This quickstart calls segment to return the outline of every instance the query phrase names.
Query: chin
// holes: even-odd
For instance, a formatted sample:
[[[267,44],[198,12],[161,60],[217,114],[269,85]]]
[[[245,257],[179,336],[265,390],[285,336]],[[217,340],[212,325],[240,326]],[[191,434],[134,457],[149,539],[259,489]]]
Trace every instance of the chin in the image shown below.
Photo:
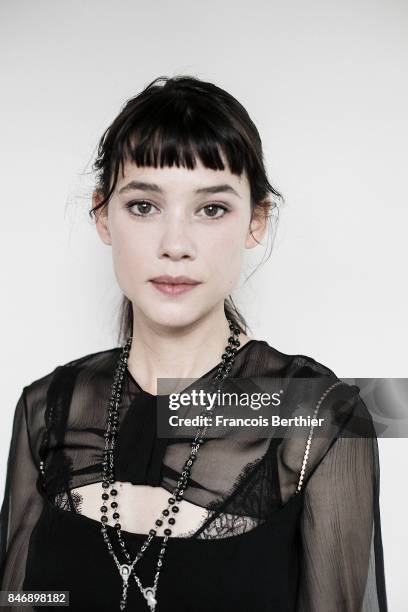
[[[198,317],[196,312],[186,312],[186,308],[175,308],[167,305],[162,309],[158,309],[153,313],[151,308],[145,315],[147,319],[148,319],[155,325],[173,329],[179,328],[180,329],[187,327],[196,321]]]

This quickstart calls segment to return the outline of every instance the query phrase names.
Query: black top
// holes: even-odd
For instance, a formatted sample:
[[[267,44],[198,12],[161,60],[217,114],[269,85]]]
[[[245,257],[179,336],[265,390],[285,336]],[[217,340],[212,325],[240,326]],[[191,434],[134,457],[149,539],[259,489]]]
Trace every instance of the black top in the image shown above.
[[[156,612],[184,611],[291,612],[387,612],[379,505],[379,475],[378,446],[372,420],[356,386],[344,383],[329,368],[304,355],[284,355],[264,341],[252,340],[239,349],[229,377],[288,380],[316,378],[320,384],[305,392],[300,402],[291,399],[291,413],[313,414],[317,405],[325,424],[324,435],[310,435],[308,427],[294,437],[284,427],[259,439],[244,439],[231,431],[225,436],[208,439],[201,447],[180,506],[179,530],[170,536],[158,584]],[[101,487],[89,497],[90,488],[81,486],[101,483],[105,424],[112,380],[120,353],[120,346],[74,360],[24,387],[15,412],[0,526],[0,574],[2,590],[64,590],[70,592],[70,610],[118,610],[123,581],[100,533]],[[144,391],[127,369],[123,382],[115,460],[115,480],[133,489],[141,485],[157,486],[156,493],[172,492],[189,452],[191,439],[157,437],[156,397]],[[156,535],[136,569],[143,586],[152,585],[162,535]],[[147,534],[130,528],[132,509],[127,507],[129,522],[125,522],[126,504],[119,495],[122,535],[133,558]],[[129,586],[126,610],[149,611],[134,579]],[[115,530],[111,522],[107,524],[111,542],[115,542]],[[218,363],[199,380],[216,374]],[[45,478],[40,475],[40,460],[44,462]]]

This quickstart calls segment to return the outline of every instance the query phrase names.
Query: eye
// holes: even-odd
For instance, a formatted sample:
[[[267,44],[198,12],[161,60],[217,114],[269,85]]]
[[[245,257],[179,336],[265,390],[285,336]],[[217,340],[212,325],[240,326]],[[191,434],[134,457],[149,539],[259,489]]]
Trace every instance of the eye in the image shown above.
[[[146,200],[135,200],[137,201],[132,201],[126,204],[126,208],[130,210],[132,215],[142,217],[153,216],[148,214],[153,208],[157,208],[154,205]],[[204,210],[210,214],[203,215],[208,218],[216,220],[221,218],[230,211],[226,206],[219,204],[215,203],[211,203],[203,207],[201,210]],[[223,214],[216,216],[218,211],[223,211]],[[134,209],[138,210],[135,213]]]
[[[207,210],[211,213],[208,215],[203,215],[209,218],[216,219],[220,219],[226,215],[229,211],[229,210],[226,206],[219,204],[213,203],[205,206],[200,210]],[[216,216],[215,215],[218,209],[224,211],[222,215]]]
[[[145,200],[140,200],[136,201],[132,201],[127,203],[126,206],[131,212],[131,214],[135,216],[139,216],[143,217],[152,216],[147,214],[154,205],[149,202]],[[134,212],[133,209],[135,206],[139,212]]]

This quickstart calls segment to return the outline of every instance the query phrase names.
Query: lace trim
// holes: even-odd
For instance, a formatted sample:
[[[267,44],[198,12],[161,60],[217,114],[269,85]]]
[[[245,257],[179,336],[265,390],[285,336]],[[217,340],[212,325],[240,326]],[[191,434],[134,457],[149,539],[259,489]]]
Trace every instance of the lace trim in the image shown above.
[[[65,491],[58,494],[54,497],[54,504],[58,507],[62,509],[67,511],[71,511],[71,506],[68,494]],[[81,494],[75,491],[71,491],[70,494],[71,499],[74,506],[75,512],[80,514],[82,509],[83,497]]]
[[[257,520],[247,516],[240,516],[226,513],[224,514],[220,514],[212,520],[208,526],[201,532],[197,535],[197,539],[216,539],[236,536],[251,530],[259,524]]]

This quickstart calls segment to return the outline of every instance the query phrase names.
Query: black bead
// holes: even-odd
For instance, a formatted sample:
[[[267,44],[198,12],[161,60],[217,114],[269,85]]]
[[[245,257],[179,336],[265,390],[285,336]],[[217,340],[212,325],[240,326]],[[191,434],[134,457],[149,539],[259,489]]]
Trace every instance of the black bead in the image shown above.
[[[113,515],[113,517],[114,519],[118,519],[120,517],[119,513],[115,512]]]
[[[116,489],[112,489],[110,493],[110,494],[114,496],[117,495],[117,491]]]
[[[110,503],[112,504],[110,504],[112,508],[116,508],[118,507],[118,503],[114,501],[112,502]]]
[[[169,515],[169,511],[170,510],[167,509],[163,510],[163,514],[164,516],[168,516]]]
[[[179,507],[177,506],[173,506],[172,509],[173,512],[176,513],[179,511]]]
[[[161,526],[163,523],[163,521],[159,519],[157,519],[155,523],[157,526]]]
[[[170,497],[168,500],[169,504],[173,504],[175,503],[175,499],[174,497]]]
[[[150,529],[149,534],[153,536],[156,535],[156,530],[152,529]]]
[[[173,525],[173,523],[174,525],[176,521],[174,517],[170,517],[168,520],[168,523]]]
[[[103,507],[102,505],[100,509],[101,511],[102,512],[107,512],[108,508],[107,507],[103,505]]]
[[[105,493],[102,494],[102,499],[105,500],[109,499],[109,494]]]
[[[101,519],[102,522],[104,523],[108,521],[108,517],[106,516],[102,516]]]
[[[172,532],[170,528],[169,530],[168,528],[164,530],[164,534],[167,535],[171,535]]]
[[[121,527],[120,523],[116,523],[115,525],[115,529],[120,530],[121,528]]]

